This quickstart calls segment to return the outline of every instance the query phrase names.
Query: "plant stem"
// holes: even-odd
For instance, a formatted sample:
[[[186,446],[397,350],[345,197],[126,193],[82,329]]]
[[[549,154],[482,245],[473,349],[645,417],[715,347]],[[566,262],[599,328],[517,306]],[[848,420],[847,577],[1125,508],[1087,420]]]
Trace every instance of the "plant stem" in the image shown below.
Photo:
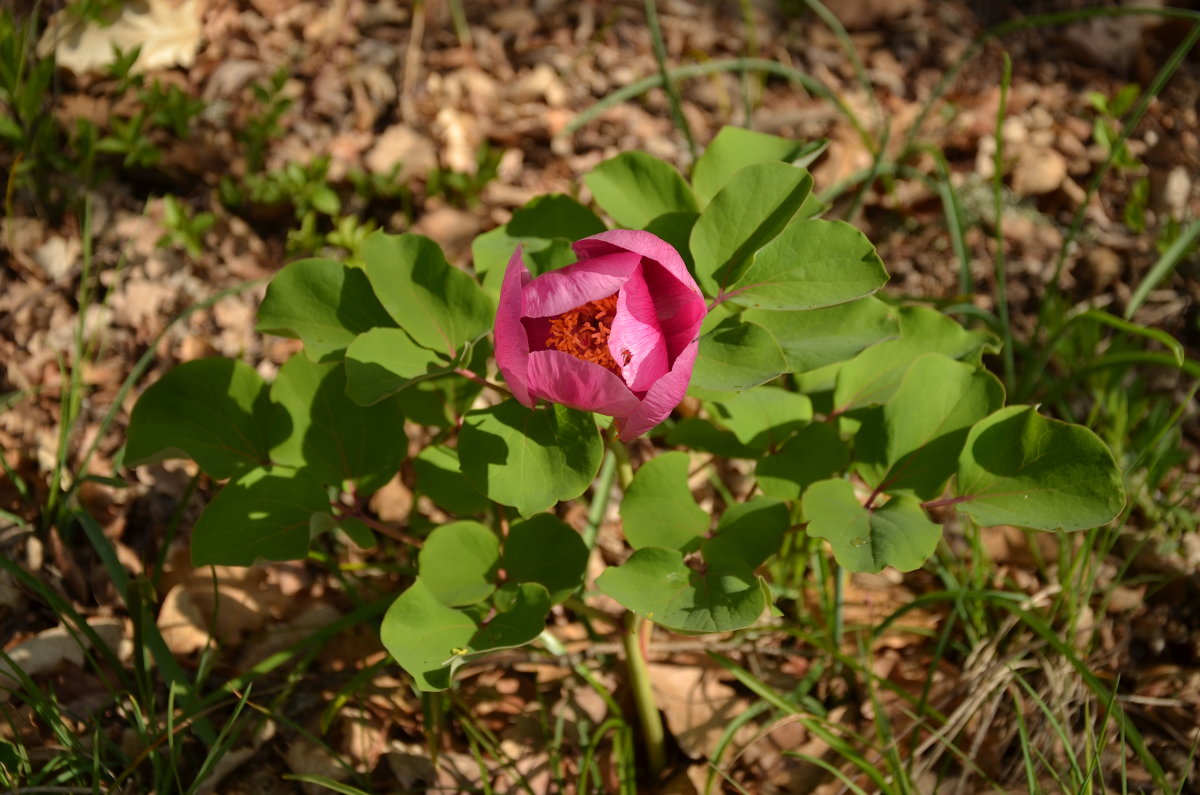
[[[627,489],[633,478],[633,471],[627,448],[615,435],[606,437],[607,445],[615,460],[619,482],[623,491]]]
[[[594,488],[586,524],[581,535],[589,550],[595,547],[599,528],[602,523],[606,512],[617,467],[617,455],[610,450],[604,458]]]
[[[645,648],[652,626],[640,616],[631,612],[626,615],[626,624],[622,639],[625,652],[630,683],[643,733],[643,740],[647,756],[647,763],[653,781],[657,779],[665,767],[664,729],[651,684],[645,654]]]
[[[455,368],[453,372],[456,374],[494,390],[507,396],[511,396],[511,391],[504,387],[494,383],[466,368]]]

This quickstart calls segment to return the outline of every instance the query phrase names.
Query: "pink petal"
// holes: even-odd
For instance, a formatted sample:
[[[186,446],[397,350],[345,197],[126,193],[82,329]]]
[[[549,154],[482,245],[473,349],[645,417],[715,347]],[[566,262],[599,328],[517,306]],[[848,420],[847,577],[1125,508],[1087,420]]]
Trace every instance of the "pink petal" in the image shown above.
[[[655,297],[647,286],[643,266],[635,271],[619,293],[616,312],[608,342],[610,352],[621,369],[624,380],[635,393],[642,394],[669,371],[668,346],[660,325]]]
[[[672,273],[657,263],[644,261],[641,272],[648,294],[653,299],[655,316],[666,341],[669,362],[683,350],[697,335],[707,312],[707,307],[704,297],[698,291],[694,291],[678,281]]]
[[[582,360],[562,351],[550,349],[528,353],[528,380],[530,392],[533,396],[584,410],[617,417],[625,417],[639,409],[640,403],[617,375],[600,365]]]
[[[535,402],[530,393],[527,380],[527,373],[530,347],[525,328],[522,323],[524,289],[533,278],[524,264],[519,246],[514,252],[506,269],[501,287],[494,332],[494,345],[496,362],[515,398],[525,406],[532,408]]]
[[[693,292],[703,300],[702,293],[679,254],[672,246],[653,234],[645,231],[619,229],[604,232],[576,242],[572,246],[580,260],[619,250],[629,251],[659,263],[684,286]]]
[[[623,441],[629,441],[647,432],[656,426],[670,414],[683,398],[687,390],[698,349],[698,337],[684,348],[674,362],[671,371],[658,380],[645,395],[636,411],[624,418],[618,416],[615,424],[619,432],[619,438]]]
[[[618,291],[641,261],[634,253],[616,250],[543,274],[532,281],[524,290],[524,314],[529,317],[552,317],[568,311],[591,301],[604,298]]]

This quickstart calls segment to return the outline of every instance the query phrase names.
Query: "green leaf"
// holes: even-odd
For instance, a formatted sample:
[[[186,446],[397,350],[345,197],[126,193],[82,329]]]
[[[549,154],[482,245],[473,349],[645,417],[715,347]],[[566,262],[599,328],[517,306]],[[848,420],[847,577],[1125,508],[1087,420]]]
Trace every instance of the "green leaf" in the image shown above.
[[[630,150],[599,164],[584,177],[584,182],[592,192],[597,203],[620,225],[631,228],[642,228],[662,214],[677,212],[694,212],[698,209],[690,188],[676,169],[667,163],[644,152]]]
[[[716,428],[710,421],[697,417],[679,419],[667,434],[667,443],[672,446],[684,446],[696,451],[712,453],[727,458],[739,458],[752,459],[757,456],[756,452],[740,442],[732,432]]]
[[[730,317],[702,336],[690,385],[706,390],[725,391],[746,390],[770,380],[787,371],[787,362],[779,345],[771,334],[761,326]]]
[[[271,402],[266,383],[252,367],[240,361],[220,357],[186,362],[169,371],[142,394],[134,408],[130,420],[125,455],[126,464],[133,465],[156,462],[169,458],[191,458],[212,478],[223,479],[268,463],[272,444],[288,432],[287,426],[278,423],[279,407]]]
[[[419,577],[412,585],[394,601],[383,618],[380,634],[384,646],[400,665],[413,677],[418,688],[425,692],[443,690],[449,686],[451,674],[450,662],[470,652],[470,643],[477,630],[477,623],[467,613],[445,606]]]
[[[512,399],[493,406],[468,413],[464,419],[458,447],[463,474],[475,488],[497,502],[515,506],[522,515],[527,517],[553,506],[556,502],[577,497],[588,487],[598,471],[604,447],[591,414],[555,404],[531,411]]]
[[[433,595],[446,605],[453,607],[475,604],[487,598],[495,589],[494,581],[500,566],[500,544],[494,532],[475,521],[460,521],[436,527],[429,535],[419,554],[420,577]]]
[[[272,449],[272,457],[277,463],[303,468],[322,484],[338,487],[346,480],[357,481],[359,494],[369,495],[393,477],[406,454],[408,444],[402,415],[394,401],[381,402],[369,407],[360,406],[346,396],[345,370],[340,363],[318,364],[298,353],[283,364],[271,389],[271,397],[285,408],[291,422],[291,434]]]
[[[282,561],[303,559],[308,553],[313,515],[328,511],[330,502],[322,485],[303,471],[283,469],[253,469],[230,481],[207,505],[193,528],[191,548],[193,565],[250,565],[259,559]]]
[[[489,500],[470,486],[461,472],[458,455],[455,450],[442,445],[430,445],[422,450],[412,462],[415,475],[417,488],[441,508],[457,515],[473,515],[486,511],[491,504]]]
[[[492,650],[519,646],[529,642],[543,630],[551,603],[545,588],[537,583],[506,585],[496,591],[489,605],[477,605],[464,609],[455,609],[440,602],[421,577],[392,604],[384,617],[381,628],[381,638],[384,645],[401,666],[413,676],[418,688],[424,691],[436,691],[448,688],[454,669],[468,656]]]
[[[577,261],[571,246],[571,242],[606,231],[606,227],[596,214],[573,198],[558,193],[534,198],[524,206],[515,210],[508,224],[476,237],[472,244],[472,258],[476,272],[483,275],[484,289],[492,295],[498,296],[504,270],[517,247],[522,246],[522,259],[535,277]]]
[[[994,336],[981,330],[968,331],[952,319],[933,309],[915,306],[899,309],[901,338],[882,342],[866,349],[840,368],[834,393],[834,405],[838,413],[886,402],[896,390],[912,361],[926,353],[941,353],[954,359],[967,359],[986,348],[994,348]]]
[[[536,197],[522,207],[515,210],[506,227],[506,234],[519,241],[526,238],[578,240],[606,231],[605,223],[591,210],[573,198],[563,194],[549,194]]]
[[[795,220],[787,226],[748,263],[726,293],[729,300],[743,306],[772,310],[807,310],[840,304],[866,296],[883,286],[888,281],[888,275],[874,247],[861,231],[843,221]]]
[[[739,280],[758,252],[784,229],[803,205],[812,188],[812,179],[807,171],[783,163],[768,162],[751,165],[737,172],[700,215],[691,234],[690,249],[695,260],[697,280],[708,295],[715,296]]]
[[[394,236],[375,231],[363,241],[361,252],[368,276],[377,296],[390,315],[420,345],[455,358],[461,346],[487,332],[492,326],[495,310],[491,300],[468,274],[451,266],[436,243],[425,237],[410,234]]]
[[[779,161],[805,167],[815,160],[828,145],[828,141],[800,142],[733,126],[725,126],[718,132],[694,167],[692,177],[696,197],[702,206],[707,204],[729,181],[735,174],[747,166],[760,162]]]
[[[709,567],[704,571],[688,568],[680,551],[649,547],[635,551],[621,566],[609,567],[596,580],[599,589],[628,609],[673,631],[691,634],[731,631],[753,625],[768,605],[762,582],[747,566],[734,562],[727,568]]]
[[[759,309],[748,310],[742,314],[743,320],[756,323],[771,332],[778,342],[787,360],[788,369],[793,372],[802,373],[851,358],[869,346],[899,334],[899,326],[893,308],[873,296],[848,303],[801,312],[782,312]]]
[[[559,603],[571,596],[582,584],[589,554],[588,549],[579,533],[552,515],[543,513],[513,525],[504,541],[502,563],[508,581],[515,583],[538,583],[546,589],[552,602]]]
[[[545,239],[528,237],[518,238],[509,234],[505,225],[478,236],[472,243],[472,259],[477,273],[483,274],[484,289],[492,296],[498,296],[504,273],[510,259],[518,246],[522,247],[522,259],[533,275],[537,276],[575,262],[577,258],[571,247],[572,240],[568,238]]]
[[[357,546],[364,549],[374,548],[376,544],[376,539],[371,529],[362,521],[354,517],[347,516],[337,517],[325,511],[321,511],[313,514],[309,521],[310,539],[325,533],[331,533],[336,530],[341,531]]]
[[[704,560],[708,567],[721,569],[739,564],[754,570],[777,552],[790,523],[787,506],[781,501],[767,497],[756,497],[744,503],[737,503],[729,507],[722,517],[713,537],[705,542],[701,551]]]
[[[934,551],[941,536],[941,526],[929,520],[917,500],[903,495],[894,497],[881,507],[870,510],[861,505],[855,495],[853,486],[848,480],[835,479],[818,482],[809,487],[803,498],[803,512],[809,523],[807,531],[810,536],[824,538],[830,542],[837,562],[850,571],[874,573],[889,565],[901,571],[909,571],[920,567]]]
[[[483,621],[469,645],[473,653],[521,646],[533,640],[545,629],[546,616],[552,605],[549,595],[545,587],[537,583],[529,582],[517,584],[507,584],[498,590],[493,601],[495,613]]]
[[[958,507],[982,526],[1005,524],[1044,530],[1081,530],[1103,525],[1119,515],[1125,504],[1121,473],[1107,446],[1089,429],[1043,417],[1030,406],[1009,406],[993,414],[972,427],[960,456],[957,480]]]
[[[863,473],[869,485],[889,493],[910,492],[923,499],[933,499],[941,494],[947,482],[956,470],[959,456],[971,426],[1003,405],[1004,391],[998,379],[987,371],[949,358],[941,354],[928,354],[913,361],[896,392],[880,411],[864,422],[856,437],[856,452],[859,446],[883,448],[881,465],[864,467]]]
[[[302,339],[309,358],[323,362],[341,358],[346,348],[358,334],[380,326],[395,326],[394,322],[380,303],[364,271],[327,259],[305,259],[287,265],[271,280],[258,312],[256,328],[258,332]]]
[[[688,484],[690,457],[684,452],[668,452],[654,457],[641,466],[630,483],[620,507],[620,514],[626,539],[633,548],[656,547],[688,552],[698,548],[710,525],[709,515],[696,504]]]
[[[808,396],[771,386],[761,386],[741,393],[731,399],[719,402],[714,407],[715,417],[720,424],[734,432],[739,441],[760,454],[770,448],[782,444],[790,434],[810,422],[812,418],[812,404]]]
[[[446,358],[429,349],[418,346],[404,330],[397,328],[376,328],[357,336],[345,351],[345,362],[348,396],[355,402],[364,406],[373,404],[422,380],[447,373],[452,368]]]
[[[645,231],[652,233],[672,246],[678,252],[690,271],[694,272],[695,264],[690,249],[690,236],[699,215],[696,211],[666,213],[655,218],[645,226]]]
[[[756,475],[760,487],[766,496],[787,500],[797,500],[805,489],[811,484],[842,472],[849,464],[849,450],[842,441],[833,423],[813,423],[802,429],[775,453],[761,458],[756,465]]]

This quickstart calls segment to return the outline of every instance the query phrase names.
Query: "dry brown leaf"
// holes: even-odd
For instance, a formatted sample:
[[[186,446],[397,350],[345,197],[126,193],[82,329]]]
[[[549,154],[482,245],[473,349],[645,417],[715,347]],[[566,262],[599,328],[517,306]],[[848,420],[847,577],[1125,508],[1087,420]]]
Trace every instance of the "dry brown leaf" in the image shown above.
[[[1055,149],[1047,147],[1027,147],[1021,149],[1013,169],[1012,178],[1012,187],[1014,192],[1021,196],[1030,196],[1046,194],[1057,190],[1062,184],[1067,175],[1068,167],[1066,158]]]
[[[33,254],[33,258],[46,278],[50,281],[56,281],[70,274],[78,262],[82,251],[81,241],[77,238],[67,238],[55,235],[46,240]]]
[[[649,674],[658,704],[665,714],[668,727],[684,752],[693,758],[704,759],[710,756],[730,721],[749,706],[745,699],[739,697],[733,689],[721,681],[717,669],[707,667],[649,664]]]
[[[297,736],[288,746],[284,754],[284,759],[289,769],[295,774],[320,776],[343,783],[349,778],[350,772],[339,761],[333,753],[324,746],[312,742],[301,736]],[[330,791],[324,786],[302,782],[301,788],[308,795],[326,795]]]
[[[18,671],[29,677],[35,677],[50,671],[65,663],[79,667],[83,667],[90,642],[88,636],[60,625],[43,631],[6,651],[7,659],[0,659],[0,703],[6,702],[14,690],[20,687],[19,678],[15,675]],[[124,623],[117,618],[99,618],[89,621],[88,625],[105,645],[121,658],[128,658],[132,652],[132,642],[127,636]]]
[[[53,15],[36,49],[42,58],[54,54],[57,65],[79,74],[102,69],[114,61],[114,48],[127,53],[138,47],[140,51],[134,67],[139,70],[165,69],[178,66],[189,67],[194,63],[201,39],[201,24],[199,0],[132,0],[117,7],[110,22],[80,21],[64,8]]]
[[[383,175],[390,174],[393,168],[398,168],[396,179],[398,183],[406,183],[415,177],[425,177],[437,164],[437,156],[432,140],[403,124],[396,124],[386,129],[376,140],[375,145],[363,160],[372,173]]]

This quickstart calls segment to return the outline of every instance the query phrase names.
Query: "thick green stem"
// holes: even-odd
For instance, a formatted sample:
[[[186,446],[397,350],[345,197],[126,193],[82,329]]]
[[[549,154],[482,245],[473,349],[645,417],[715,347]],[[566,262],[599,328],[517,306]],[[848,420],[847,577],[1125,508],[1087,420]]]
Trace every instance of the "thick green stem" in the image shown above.
[[[617,466],[617,472],[622,490],[627,489],[633,478],[633,471],[628,451],[626,447],[613,432],[612,436],[607,437],[608,447],[616,460]]]
[[[616,471],[617,455],[611,451],[605,455],[593,492],[593,495],[582,537],[589,550],[593,549],[596,543],[599,528],[602,523],[607,509],[613,481]]]
[[[630,682],[643,732],[643,740],[647,756],[647,762],[652,779],[656,780],[665,767],[664,729],[650,680],[643,642],[643,634],[647,639],[652,626],[641,617],[631,612],[627,614],[623,640]]]

